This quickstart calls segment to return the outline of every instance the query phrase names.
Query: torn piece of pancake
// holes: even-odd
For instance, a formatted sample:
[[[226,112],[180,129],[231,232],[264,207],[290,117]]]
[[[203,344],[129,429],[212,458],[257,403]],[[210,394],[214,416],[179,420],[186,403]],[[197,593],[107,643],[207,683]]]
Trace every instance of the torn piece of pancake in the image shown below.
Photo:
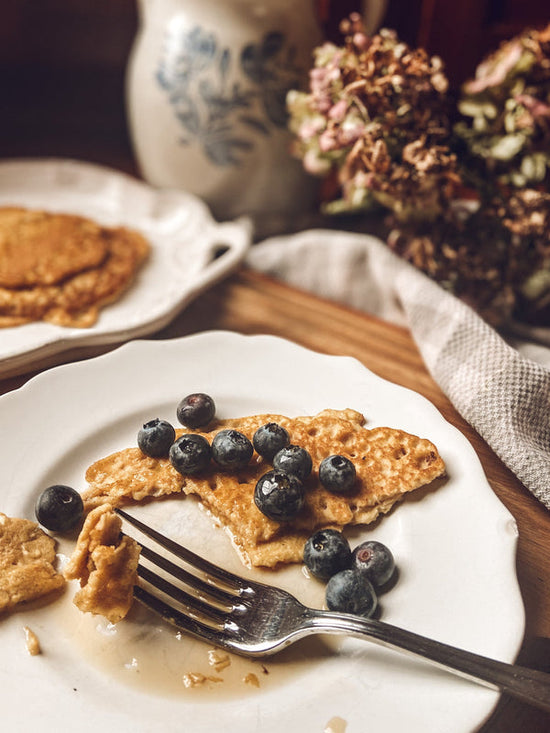
[[[10,610],[21,603],[38,599],[64,586],[64,578],[54,567],[56,556],[56,541],[50,537],[35,523],[29,520],[9,517],[0,512],[0,611]]]
[[[146,456],[137,448],[128,448],[99,460],[87,468],[86,477],[89,485],[83,496],[86,511],[106,501],[116,505],[181,493],[197,495],[202,503],[230,534],[245,564],[272,567],[276,564],[301,561],[305,540],[317,529],[324,527],[343,528],[348,525],[372,523],[380,514],[387,513],[405,494],[428,484],[445,473],[445,465],[433,443],[400,430],[384,427],[365,429],[363,415],[353,410],[335,410],[327,409],[315,416],[289,418],[281,415],[266,414],[214,422],[203,434],[210,442],[219,430],[230,427],[237,429],[251,439],[257,428],[269,422],[277,422],[288,430],[291,442],[308,450],[313,460],[313,471],[306,483],[305,503],[299,515],[291,522],[276,522],[258,511],[253,499],[254,489],[259,478],[272,466],[255,453],[249,465],[233,474],[211,468],[199,476],[181,476],[166,459],[154,459]],[[351,495],[338,495],[324,489],[317,478],[320,461],[332,454],[346,455],[355,464],[357,475],[356,489]],[[179,429],[176,436],[191,430]]]
[[[64,216],[30,211],[44,218],[34,240],[25,240],[25,259],[32,271],[26,277],[30,281],[20,286],[9,286],[5,283],[17,281],[13,260],[17,258],[17,247],[4,244],[3,263],[4,279],[0,268],[0,327],[12,327],[35,321],[45,321],[61,326],[82,328],[91,326],[96,322],[101,308],[118,299],[133,281],[138,270],[147,258],[150,248],[145,238],[137,232],[123,227],[102,227],[88,220],[76,219],[82,222],[71,240],[56,239],[59,219]],[[89,256],[78,252],[72,245],[76,240],[86,244],[85,249]],[[51,220],[53,232],[47,233],[47,223]],[[93,249],[92,240],[96,241],[97,247]],[[58,249],[60,254],[59,261],[55,254]],[[97,254],[95,263],[92,254]],[[77,233],[83,235],[79,241]],[[68,217],[71,222],[76,217]],[[2,219],[0,210],[0,229]],[[0,237],[0,253],[2,248]]]
[[[42,653],[40,642],[37,636],[33,630],[28,626],[24,626],[24,631],[26,640],[26,644],[27,650],[31,656],[36,656]]]
[[[121,520],[107,503],[96,508],[87,516],[78,538],[75,550],[63,572],[67,580],[79,579],[81,587],[74,597],[74,603],[81,611],[104,616],[112,623],[116,623],[126,616],[133,602],[133,588],[137,581],[137,567],[141,548],[133,539],[121,535]]]

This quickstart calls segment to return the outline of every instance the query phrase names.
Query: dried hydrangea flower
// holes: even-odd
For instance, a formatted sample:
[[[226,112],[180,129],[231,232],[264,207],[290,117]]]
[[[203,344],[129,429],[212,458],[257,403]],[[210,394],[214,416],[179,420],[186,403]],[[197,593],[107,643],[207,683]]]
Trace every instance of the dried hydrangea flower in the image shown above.
[[[503,326],[514,316],[542,324],[547,317],[550,304],[550,194],[527,189],[511,196],[495,198],[472,210],[468,205],[457,203],[428,226],[411,223],[407,225],[394,221],[387,242],[392,249],[438,282],[445,288],[469,304],[494,326]]]
[[[480,176],[494,178],[495,184],[521,187],[550,182],[550,24],[544,30],[527,30],[503,44],[479,64],[474,78],[463,85],[458,107],[463,119],[455,125],[455,132],[463,140],[472,159],[468,164],[478,168]]]
[[[400,41],[394,31],[384,29],[372,37],[366,36],[360,17],[354,14],[341,25],[346,38],[342,48],[328,42],[316,49],[314,67],[310,73],[310,89],[308,93],[293,91],[287,97],[291,129],[296,135],[294,152],[311,174],[325,176],[333,170],[337,175],[340,197],[326,203],[325,210],[334,213],[380,206],[390,208],[399,218],[434,218],[452,199],[459,180],[456,159],[447,146],[450,135],[446,78],[441,60]]]
[[[461,123],[451,130],[446,78],[441,60],[401,42],[393,31],[383,30],[373,37],[366,36],[358,14],[341,23],[346,38],[342,47],[327,43],[316,49],[309,93],[291,92],[287,99],[291,128],[296,137],[294,151],[311,174],[337,179],[323,210],[332,214],[381,207],[390,212],[386,220],[389,247],[471,306],[497,327],[518,316],[538,323],[550,318],[550,193],[546,193],[550,177],[550,30],[525,32],[506,44],[480,64],[475,79],[464,86],[460,100]],[[462,180],[474,185],[478,200],[474,209],[459,200]]]

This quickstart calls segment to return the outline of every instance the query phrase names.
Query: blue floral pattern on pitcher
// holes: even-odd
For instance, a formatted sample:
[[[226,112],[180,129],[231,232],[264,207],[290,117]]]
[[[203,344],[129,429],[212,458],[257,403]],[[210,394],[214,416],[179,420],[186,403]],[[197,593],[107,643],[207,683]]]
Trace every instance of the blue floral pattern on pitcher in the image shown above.
[[[161,59],[156,76],[157,83],[165,90],[176,117],[185,132],[179,143],[186,145],[198,142],[209,160],[218,166],[238,166],[245,155],[254,149],[254,135],[270,135],[273,129],[287,127],[286,93],[300,83],[301,71],[294,63],[295,49],[287,45],[284,34],[279,32],[266,33],[259,44],[246,44],[237,55],[229,48],[220,46],[215,34],[197,26],[191,29],[167,36],[164,53]],[[242,75],[239,80],[235,80],[236,70]],[[247,130],[255,134],[247,136]]]

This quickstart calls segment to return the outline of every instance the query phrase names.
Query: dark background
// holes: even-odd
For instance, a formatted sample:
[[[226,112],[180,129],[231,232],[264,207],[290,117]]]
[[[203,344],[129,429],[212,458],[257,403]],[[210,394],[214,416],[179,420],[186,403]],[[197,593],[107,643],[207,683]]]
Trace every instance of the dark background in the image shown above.
[[[0,157],[41,156],[75,157],[134,171],[124,109],[124,71],[138,22],[136,0],[2,0],[0,12],[0,73],[1,85],[0,134]],[[471,75],[482,54],[526,27],[546,24],[550,19],[548,0],[390,0],[384,26],[395,28],[402,39],[443,57],[451,83],[455,86]],[[317,0],[320,15],[328,37],[337,42],[341,39],[337,30],[339,21],[358,6],[357,0]]]

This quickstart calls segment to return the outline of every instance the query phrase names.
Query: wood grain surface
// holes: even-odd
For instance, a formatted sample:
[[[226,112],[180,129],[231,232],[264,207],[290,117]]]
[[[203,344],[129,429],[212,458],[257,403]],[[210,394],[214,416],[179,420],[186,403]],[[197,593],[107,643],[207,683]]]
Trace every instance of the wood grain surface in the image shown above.
[[[478,454],[492,488],[516,519],[519,531],[517,571],[526,610],[526,633],[519,659],[521,663],[550,671],[550,595],[548,591],[550,572],[550,516],[546,509],[529,493],[488,446],[460,416],[427,371],[417,348],[408,330],[331,302],[316,297],[267,277],[243,269],[198,298],[168,327],[150,338],[167,339],[211,329],[232,330],[247,334],[271,334],[283,337],[319,352],[352,356],[381,377],[419,392],[433,403],[445,417],[469,439]],[[503,697],[493,715],[480,729],[482,733],[544,733],[550,732],[550,715]],[[33,373],[0,381],[0,393],[20,387]]]

